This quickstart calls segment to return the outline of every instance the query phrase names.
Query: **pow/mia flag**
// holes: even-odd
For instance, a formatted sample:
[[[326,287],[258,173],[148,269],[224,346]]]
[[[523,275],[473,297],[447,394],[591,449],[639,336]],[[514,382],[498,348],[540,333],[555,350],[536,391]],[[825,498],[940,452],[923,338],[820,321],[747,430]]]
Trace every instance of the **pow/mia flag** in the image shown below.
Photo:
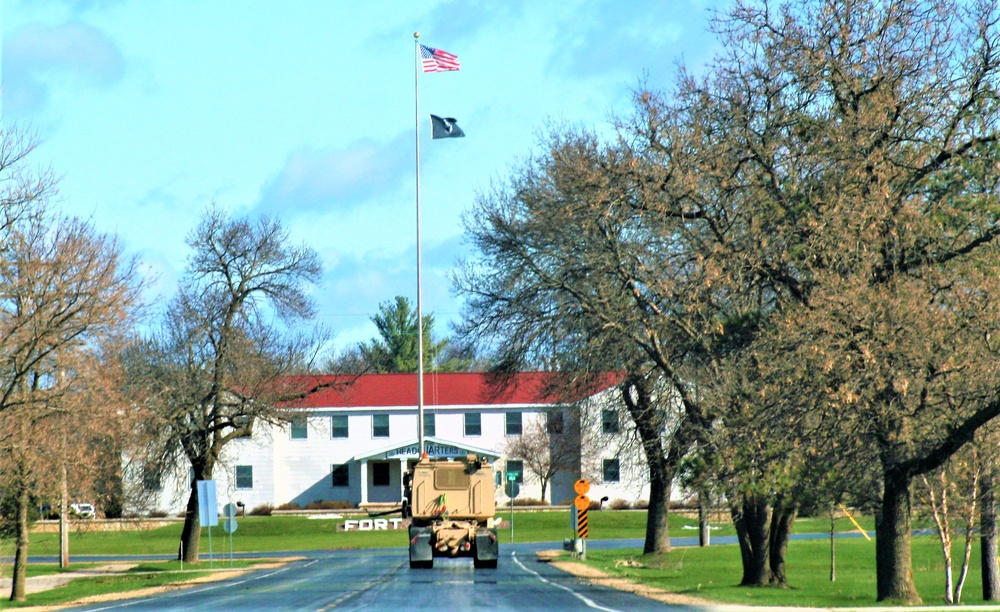
[[[434,115],[430,115],[432,126],[432,139],[447,138],[464,137],[465,135],[461,128],[457,124],[456,118],[444,118]]]

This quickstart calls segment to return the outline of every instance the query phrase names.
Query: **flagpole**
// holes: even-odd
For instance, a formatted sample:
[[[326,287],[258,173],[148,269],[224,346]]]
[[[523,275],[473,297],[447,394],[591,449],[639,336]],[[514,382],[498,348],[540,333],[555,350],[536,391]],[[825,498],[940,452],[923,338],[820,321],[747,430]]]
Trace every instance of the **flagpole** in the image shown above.
[[[424,366],[422,312],[422,262],[421,239],[421,207],[420,152],[419,78],[421,65],[419,43],[419,32],[414,32],[415,52],[415,144],[416,194],[416,228],[417,280],[417,297],[416,301],[417,317],[418,360],[417,389],[419,456],[421,460],[426,456],[425,449],[424,408]]]

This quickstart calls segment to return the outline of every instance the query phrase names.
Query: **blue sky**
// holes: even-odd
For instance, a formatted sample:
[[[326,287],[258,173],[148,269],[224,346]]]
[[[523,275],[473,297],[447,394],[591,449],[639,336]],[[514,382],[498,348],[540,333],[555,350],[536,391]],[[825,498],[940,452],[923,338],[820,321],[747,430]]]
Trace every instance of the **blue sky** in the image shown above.
[[[315,293],[320,322],[334,330],[338,349],[376,335],[370,320],[380,303],[402,294],[415,299],[414,31],[423,43],[458,55],[461,71],[419,75],[425,312],[435,313],[442,333],[460,312],[461,297],[453,295],[447,275],[466,248],[460,218],[477,197],[531,151],[547,123],[560,122],[604,128],[610,115],[629,111],[631,90],[645,77],[654,87],[669,88],[678,60],[695,69],[709,60],[716,43],[707,30],[710,9],[724,5],[722,0],[506,0],[502,1],[174,0],[2,0],[2,122],[33,130],[43,143],[33,155],[34,165],[49,166],[61,177],[57,205],[66,213],[91,219],[98,229],[117,234],[154,280],[149,299],[171,297],[188,255],[184,239],[212,202],[237,215],[277,214],[296,240],[315,248],[327,270]],[[457,118],[467,138],[430,141],[429,113]]]

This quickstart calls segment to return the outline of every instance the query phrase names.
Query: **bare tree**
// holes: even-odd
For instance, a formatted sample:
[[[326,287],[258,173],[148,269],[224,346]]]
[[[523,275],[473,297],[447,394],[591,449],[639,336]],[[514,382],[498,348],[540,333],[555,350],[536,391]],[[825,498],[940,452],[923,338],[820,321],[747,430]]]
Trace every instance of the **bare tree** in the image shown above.
[[[538,481],[541,487],[541,500],[546,501],[549,486],[555,476],[562,471],[577,474],[586,470],[585,466],[594,454],[594,442],[587,410],[579,405],[568,405],[563,414],[570,414],[560,431],[556,431],[546,419],[533,419],[528,422],[521,434],[510,438],[505,445],[505,454],[512,459],[518,459],[524,462],[524,469]]]
[[[881,600],[918,601],[910,560],[910,489],[915,478],[940,466],[1000,412],[996,336],[1000,315],[998,183],[1000,104],[1000,55],[997,2],[816,1],[738,3],[713,23],[723,49],[701,79],[682,71],[674,91],[638,91],[635,115],[619,124],[619,142],[607,146],[584,132],[556,135],[504,185],[480,199],[466,227],[483,257],[460,273],[457,285],[469,295],[468,334],[498,342],[501,367],[516,368],[542,356],[555,360],[567,377],[602,369],[644,375],[656,371],[675,394],[686,415],[676,440],[711,448],[704,435],[710,420],[754,423],[774,442],[763,456],[780,458],[782,446],[875,465],[881,493],[876,525],[877,597]],[[766,485],[790,478],[777,462],[757,463],[746,471],[744,515],[756,525],[768,524],[777,497],[765,498]],[[766,531],[757,532],[753,558],[769,557]]]
[[[14,580],[11,599],[19,602],[25,598],[24,581],[28,549],[27,512],[31,492],[51,482],[61,463],[87,464],[73,455],[74,449],[89,448],[85,443],[75,447],[61,443],[60,424],[72,423],[76,433],[87,431],[83,424],[90,415],[73,411],[67,399],[69,392],[91,384],[102,375],[102,351],[127,333],[141,292],[134,261],[126,259],[115,239],[99,234],[87,223],[53,214],[45,205],[52,186],[47,174],[33,175],[24,166],[32,142],[9,132],[0,137],[0,358],[0,416],[4,425],[0,439],[0,460],[9,489],[15,493],[18,508]],[[107,417],[105,410],[93,412],[95,418]],[[118,408],[110,401],[107,409]]]
[[[284,424],[289,417],[279,404],[300,392],[290,375],[306,372],[322,337],[287,331],[287,326],[313,317],[313,306],[305,286],[319,279],[321,268],[316,252],[305,246],[290,246],[288,234],[276,219],[230,220],[222,211],[212,207],[187,239],[193,251],[181,289],[166,311],[161,328],[128,356],[132,377],[146,388],[146,403],[153,415],[147,426],[154,436],[145,460],[153,469],[185,464],[193,470],[178,556],[187,562],[198,562],[200,535],[197,480],[211,480],[227,443],[252,434],[261,423]]]
[[[1000,563],[998,559],[998,528],[997,505],[998,467],[1000,459],[1000,440],[998,434],[997,422],[994,421],[977,434],[977,449],[981,462],[979,518],[981,574],[983,601],[994,601],[1000,598]]]
[[[649,524],[644,550],[648,553],[665,553],[670,547],[667,525],[671,484],[681,457],[707,421],[691,388],[700,371],[696,366],[705,315],[693,295],[701,293],[699,270],[690,264],[690,255],[670,246],[670,234],[684,233],[690,215],[699,216],[684,201],[641,179],[633,169],[640,161],[623,146],[603,144],[588,131],[553,131],[543,144],[543,151],[514,172],[507,184],[480,198],[465,225],[480,255],[456,276],[456,286],[467,296],[465,321],[458,331],[465,341],[477,341],[496,356],[495,371],[506,372],[547,364],[559,369],[559,385],[564,391],[586,385],[609,372],[627,373],[619,391],[642,439],[651,484]],[[666,406],[678,406],[680,416],[670,435],[664,437]]]
[[[881,496],[876,527],[877,599],[920,601],[913,584],[910,551],[910,489],[915,477],[936,469],[1000,412],[996,349],[991,341],[1000,318],[994,270],[998,262],[997,184],[1000,48],[996,45],[998,12],[996,2],[815,2],[737,3],[714,25],[724,48],[701,80],[685,74],[670,96],[643,92],[631,133],[649,154],[664,161],[663,188],[717,203],[706,220],[704,239],[720,255],[705,260],[719,271],[713,281],[726,302],[755,294],[763,297],[759,330],[739,354],[756,353],[759,372],[724,368],[719,374],[745,377],[761,397],[781,397],[757,418],[794,418],[825,441],[856,444],[859,454],[877,465]],[[782,383],[807,380],[814,392],[800,397],[782,391]]]
[[[61,528],[60,560],[64,564],[69,562],[67,522],[70,514],[65,502],[76,500],[93,500],[96,490],[95,474],[119,462],[120,456],[108,453],[108,449],[119,448],[124,437],[128,419],[141,418],[134,410],[126,411],[126,405],[118,393],[123,383],[110,346],[99,352],[64,349],[58,361],[58,375],[41,377],[22,391],[32,399],[0,412],[0,426],[4,432],[0,447],[0,488],[14,498],[16,513],[12,526],[16,547],[12,601],[23,601],[26,595],[24,582],[29,542],[29,509],[43,502],[63,500],[59,508]]]
[[[946,603],[960,603],[963,589],[968,573],[971,554],[975,537],[974,529],[978,502],[980,497],[979,486],[982,470],[974,449],[957,454],[928,479],[926,474],[919,476],[921,487],[917,486],[918,497],[931,514],[941,546],[945,572],[944,599]],[[952,554],[953,537],[957,527],[952,526],[956,520],[959,524],[957,530],[964,534],[964,552],[957,582],[953,574],[954,564]]]

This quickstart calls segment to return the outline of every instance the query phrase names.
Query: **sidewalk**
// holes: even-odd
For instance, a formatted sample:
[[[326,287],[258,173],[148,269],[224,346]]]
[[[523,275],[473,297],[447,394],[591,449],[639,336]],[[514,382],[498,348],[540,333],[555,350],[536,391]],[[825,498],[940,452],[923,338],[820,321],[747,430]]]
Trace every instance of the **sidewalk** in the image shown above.
[[[40,576],[34,576],[26,578],[26,593],[30,594],[63,586],[76,578],[95,577],[124,572],[133,568],[137,564],[114,563],[88,569],[56,574]],[[13,578],[0,578],[0,594],[9,594],[13,583]]]

